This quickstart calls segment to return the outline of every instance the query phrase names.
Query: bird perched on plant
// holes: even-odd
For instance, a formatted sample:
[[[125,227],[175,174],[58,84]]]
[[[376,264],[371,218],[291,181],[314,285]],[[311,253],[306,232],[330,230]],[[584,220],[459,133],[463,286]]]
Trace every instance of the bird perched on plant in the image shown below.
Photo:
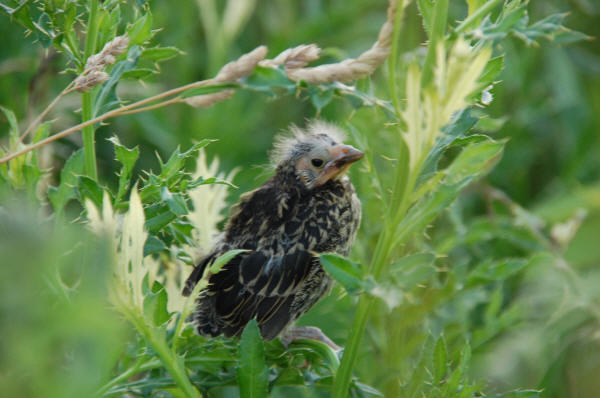
[[[290,135],[279,137],[272,153],[272,160],[276,167],[275,174],[260,187],[243,195],[239,203],[233,206],[230,218],[213,251],[198,264],[186,282],[183,294],[188,296],[213,261],[225,252],[234,249],[247,249],[231,260],[217,273],[208,276],[208,286],[200,292],[192,318],[198,334],[214,336],[239,336],[247,323],[255,317],[264,339],[270,340],[284,332],[289,340],[300,337],[321,339],[333,345],[317,328],[287,328],[299,317],[307,311],[331,289],[332,279],[323,269],[317,256],[319,253],[332,252],[347,255],[355,238],[361,217],[360,202],[346,172],[352,163],[362,158],[364,154],[353,147],[342,143],[344,135],[340,129],[333,125],[318,121],[310,124],[306,130],[293,127]]]

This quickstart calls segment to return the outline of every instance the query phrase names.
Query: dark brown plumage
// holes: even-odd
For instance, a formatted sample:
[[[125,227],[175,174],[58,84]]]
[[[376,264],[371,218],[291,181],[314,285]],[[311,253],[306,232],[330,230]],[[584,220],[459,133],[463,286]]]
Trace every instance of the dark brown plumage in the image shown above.
[[[233,207],[229,221],[213,252],[203,259],[188,278],[183,294],[189,295],[209,264],[220,255],[231,249],[246,249],[250,251],[238,255],[218,273],[209,276],[209,285],[199,295],[193,319],[199,334],[215,336],[222,334],[229,336],[238,336],[249,320],[256,318],[264,339],[270,340],[278,335],[329,291],[332,281],[322,268],[315,253],[334,252],[347,255],[354,240],[361,216],[360,203],[345,172],[351,163],[363,157],[362,152],[341,143],[342,135],[336,126],[314,121],[305,132],[294,127],[293,136],[280,139],[273,152],[276,174],[257,189],[243,195],[239,203]]]

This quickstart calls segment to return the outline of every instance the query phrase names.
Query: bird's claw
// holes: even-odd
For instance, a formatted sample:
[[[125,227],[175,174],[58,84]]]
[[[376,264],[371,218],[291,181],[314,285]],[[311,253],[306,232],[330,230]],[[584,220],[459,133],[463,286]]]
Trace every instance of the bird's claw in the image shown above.
[[[307,339],[316,340],[322,342],[332,348],[335,352],[342,350],[342,347],[337,345],[317,327],[309,326],[295,326],[285,332],[281,338],[283,345],[287,348],[292,341],[303,339]]]

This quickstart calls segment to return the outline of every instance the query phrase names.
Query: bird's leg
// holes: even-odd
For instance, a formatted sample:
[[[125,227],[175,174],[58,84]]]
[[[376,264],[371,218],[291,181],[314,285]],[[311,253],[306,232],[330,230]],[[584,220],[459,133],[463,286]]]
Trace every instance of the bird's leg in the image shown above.
[[[328,337],[317,327],[309,326],[294,326],[283,334],[281,338],[282,342],[286,348],[289,344],[295,340],[304,339],[310,339],[320,341],[326,344],[331,347],[335,351],[340,351],[342,348],[337,345]]]

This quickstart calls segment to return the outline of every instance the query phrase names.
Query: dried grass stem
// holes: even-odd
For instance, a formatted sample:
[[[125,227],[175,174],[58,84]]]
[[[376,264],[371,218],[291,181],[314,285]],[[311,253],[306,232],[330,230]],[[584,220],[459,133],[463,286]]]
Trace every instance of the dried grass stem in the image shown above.
[[[201,108],[208,107],[215,103],[229,99],[234,94],[231,89],[220,92],[192,97],[164,99],[175,96],[187,90],[212,85],[237,81],[251,74],[257,65],[274,67],[284,65],[288,77],[295,81],[303,80],[312,84],[330,83],[335,81],[346,82],[356,80],[372,74],[390,55],[393,33],[394,21],[398,6],[398,0],[389,0],[386,21],[380,30],[377,40],[372,47],[355,59],[348,59],[341,62],[313,67],[305,67],[306,64],[319,58],[320,50],[315,44],[302,45],[286,50],[271,60],[264,60],[267,52],[267,46],[260,46],[236,60],[225,65],[214,78],[188,84],[164,92],[105,113],[97,117],[69,128],[0,159],[0,164],[92,125],[117,116],[138,113],[177,103],[182,103]],[[43,118],[62,96],[75,89],[83,91],[101,83],[106,76],[97,74],[93,76],[89,72],[105,73],[101,69],[115,61],[115,56],[125,52],[130,42],[126,36],[119,36],[107,43],[99,53],[89,57],[86,63],[86,70],[56,97],[48,107],[38,116],[19,140],[20,143]]]
[[[40,141],[26,147],[14,153],[7,155],[0,159],[0,164],[4,163],[30,151],[78,131],[86,127],[120,115],[130,114],[161,107],[174,103],[186,102],[183,98],[174,98],[149,106],[141,108],[143,106],[170,97],[177,95],[185,91],[196,88],[229,82],[233,82],[250,74],[267,53],[267,48],[263,45],[248,53],[242,56],[237,60],[229,63],[224,66],[215,78],[199,81],[175,88],[125,106],[112,110],[85,122],[78,124]],[[225,94],[223,97],[211,96],[213,102],[209,104],[205,99],[205,107],[209,106],[216,102],[227,99]]]
[[[286,70],[288,76],[291,80],[298,81],[303,80],[312,84],[317,84],[330,83],[336,81],[346,82],[356,80],[371,75],[386,60],[390,53],[393,34],[394,21],[398,6],[398,0],[390,0],[387,12],[387,17],[386,21],[380,30],[377,40],[371,48],[363,53],[357,59],[348,59],[338,63],[327,64],[314,67],[290,69]]]

